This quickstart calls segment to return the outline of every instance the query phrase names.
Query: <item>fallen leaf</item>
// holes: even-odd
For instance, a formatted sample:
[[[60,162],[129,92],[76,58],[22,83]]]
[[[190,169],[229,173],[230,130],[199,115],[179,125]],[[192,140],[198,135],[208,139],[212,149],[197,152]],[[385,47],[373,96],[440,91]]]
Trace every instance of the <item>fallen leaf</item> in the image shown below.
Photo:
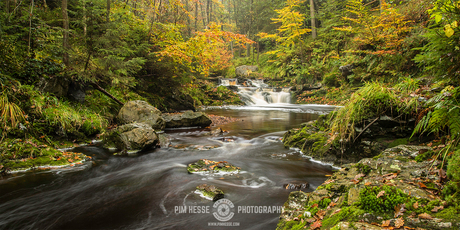
[[[381,225],[381,227],[386,227],[390,226],[390,220],[385,220],[387,221],[383,221]]]
[[[341,209],[338,209],[334,211],[331,215],[331,216],[341,211]]]
[[[431,211],[432,212],[439,212],[437,211],[442,210],[445,208],[442,206],[438,206],[434,207]]]
[[[399,216],[402,216],[406,210],[405,208],[405,204],[402,204],[395,206],[395,212],[394,216],[395,218]]]
[[[404,226],[404,221],[402,217],[401,217],[395,220],[395,226],[396,228],[400,228],[400,227]]]
[[[384,176],[386,180],[390,180],[396,178],[398,174],[396,173],[390,173],[392,174],[388,174],[384,175]]]
[[[319,207],[318,206],[318,204],[316,203],[312,205],[311,208]]]
[[[318,210],[320,211],[317,211],[316,215],[318,218],[318,219],[322,220],[324,217],[326,213],[326,211],[322,210]]]
[[[417,202],[413,204],[413,208],[416,209],[420,208],[419,207],[418,200]]]
[[[361,179],[363,177],[367,175],[361,173],[359,174],[357,174],[354,179],[357,180]]]
[[[311,230],[320,229],[322,225],[322,222],[319,220],[317,220],[317,221],[313,223],[310,227]]]
[[[329,210],[331,207],[333,207],[337,205],[337,203],[331,202],[328,207]]]
[[[377,198],[378,198],[384,195],[385,193],[385,191],[383,190],[381,191],[377,194]]]
[[[430,215],[426,213],[421,213],[423,214],[419,214],[418,217],[422,219],[431,219],[429,220],[433,219]]]
[[[369,182],[367,182],[363,185],[368,186],[372,184],[373,183]]]
[[[427,188],[427,186],[421,182],[418,182],[418,185],[422,188]]]

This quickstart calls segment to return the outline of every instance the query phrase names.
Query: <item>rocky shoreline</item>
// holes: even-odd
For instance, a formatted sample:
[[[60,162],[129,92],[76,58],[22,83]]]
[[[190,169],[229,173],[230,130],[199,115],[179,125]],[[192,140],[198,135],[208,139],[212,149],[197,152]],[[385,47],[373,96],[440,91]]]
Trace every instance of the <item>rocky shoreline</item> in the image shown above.
[[[313,192],[307,193],[299,191],[292,192],[284,206],[277,229],[420,229],[459,229],[460,221],[454,203],[442,199],[441,195],[446,179],[446,173],[442,168],[442,161],[426,159],[432,152],[432,148],[427,146],[400,145],[395,147],[389,148],[372,158],[364,158],[355,163],[346,164]]]

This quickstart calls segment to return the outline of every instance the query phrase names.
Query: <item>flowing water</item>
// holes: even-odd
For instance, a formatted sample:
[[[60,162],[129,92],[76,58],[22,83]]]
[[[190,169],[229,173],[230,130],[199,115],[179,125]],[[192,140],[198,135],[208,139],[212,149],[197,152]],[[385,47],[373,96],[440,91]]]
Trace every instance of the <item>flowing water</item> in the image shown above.
[[[311,186],[305,191],[312,191],[326,179],[325,174],[331,174],[332,167],[301,156],[298,151],[284,148],[280,139],[285,131],[307,121],[316,119],[319,113],[330,112],[334,107],[281,104],[271,104],[263,106],[232,107],[208,109],[205,113],[239,118],[240,121],[220,126],[223,130],[230,130],[225,138],[209,136],[209,130],[201,129],[179,129],[166,131],[172,138],[172,147],[159,149],[134,157],[115,157],[109,152],[97,146],[88,146],[75,149],[93,157],[94,162],[88,162],[82,166],[57,170],[25,173],[0,180],[0,229],[223,229],[275,229],[279,218],[279,213],[240,213],[237,208],[244,206],[282,206],[291,191],[283,188],[283,184],[295,181],[309,182]],[[228,222],[222,222],[213,217],[213,202],[203,198],[194,192],[196,186],[204,183],[217,186],[225,192],[225,198],[234,203],[234,216]],[[226,161],[242,168],[241,173],[234,175],[199,175],[187,173],[186,165],[203,158],[218,161]],[[215,227],[208,225],[227,223],[238,226],[228,227]]]

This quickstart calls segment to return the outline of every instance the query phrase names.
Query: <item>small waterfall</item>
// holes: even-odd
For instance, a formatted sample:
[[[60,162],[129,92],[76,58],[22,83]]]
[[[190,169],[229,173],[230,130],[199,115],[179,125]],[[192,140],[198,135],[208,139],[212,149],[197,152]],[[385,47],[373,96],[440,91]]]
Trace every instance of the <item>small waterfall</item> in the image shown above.
[[[290,92],[290,88],[277,88],[269,87],[265,84],[263,80],[248,80],[241,85],[239,85],[237,79],[221,79],[221,85],[228,86],[237,86],[238,90],[238,93],[243,101],[248,105],[265,105],[277,103],[290,103],[291,96]]]

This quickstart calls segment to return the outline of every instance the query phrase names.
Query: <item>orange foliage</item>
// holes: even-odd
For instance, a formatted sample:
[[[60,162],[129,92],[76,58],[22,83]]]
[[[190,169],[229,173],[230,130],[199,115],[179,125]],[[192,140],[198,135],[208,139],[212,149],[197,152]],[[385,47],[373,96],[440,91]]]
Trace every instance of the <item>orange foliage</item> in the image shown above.
[[[186,41],[180,41],[166,47],[161,51],[157,53],[161,60],[162,57],[170,57],[175,62],[190,68],[193,72],[197,72],[205,75],[205,76],[209,75],[211,71],[221,70],[230,66],[230,60],[232,59],[232,55],[228,48],[231,41],[236,45],[245,46],[245,44],[250,44],[255,43],[244,35],[234,33],[220,30],[220,26],[213,24],[210,29],[208,29],[203,32],[196,32],[195,36]]]

